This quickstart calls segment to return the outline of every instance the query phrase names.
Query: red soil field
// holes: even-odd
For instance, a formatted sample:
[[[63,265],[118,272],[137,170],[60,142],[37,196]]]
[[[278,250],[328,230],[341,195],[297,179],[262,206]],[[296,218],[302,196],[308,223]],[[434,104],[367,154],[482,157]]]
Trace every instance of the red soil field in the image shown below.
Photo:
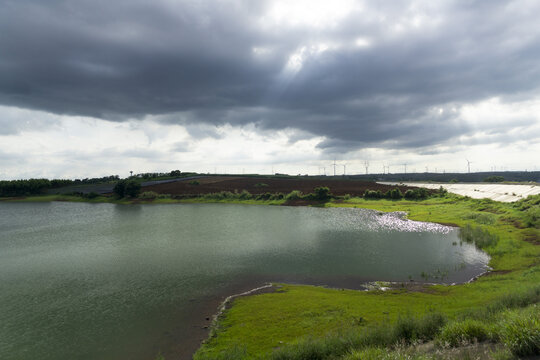
[[[305,194],[313,192],[314,188],[321,186],[327,186],[333,195],[342,196],[348,194],[352,196],[362,196],[366,190],[379,190],[383,193],[393,188],[398,187],[402,193],[411,188],[406,186],[392,186],[357,180],[333,179],[272,178],[258,177],[230,177],[220,176],[218,177],[205,177],[194,180],[187,180],[148,186],[145,186],[141,191],[153,191],[160,194],[183,195],[192,195],[214,193],[222,191],[237,191],[248,190],[251,194],[272,193],[281,193],[286,194],[294,190],[298,190]],[[198,181],[198,185],[191,184],[192,181]]]

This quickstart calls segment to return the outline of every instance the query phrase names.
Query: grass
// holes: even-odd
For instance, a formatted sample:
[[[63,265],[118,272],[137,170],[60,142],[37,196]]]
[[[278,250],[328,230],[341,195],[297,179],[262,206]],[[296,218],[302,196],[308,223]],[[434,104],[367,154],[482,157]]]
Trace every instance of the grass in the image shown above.
[[[540,282],[540,247],[524,240],[527,232],[537,230],[533,228],[523,229],[507,218],[522,219],[525,203],[512,204],[450,196],[442,198],[434,198],[419,202],[404,200],[370,200],[355,198],[339,202],[330,202],[325,205],[376,209],[380,211],[407,211],[409,219],[457,225],[464,228],[464,236],[486,251],[491,257],[490,265],[493,269],[493,275],[481,277],[473,283],[450,286],[437,285],[424,287],[424,291],[412,291],[405,289],[365,292],[309,286],[282,284],[277,292],[236,299],[233,305],[220,320],[214,336],[205,343],[196,354],[196,360],[212,359],[219,354],[226,354],[228,349],[241,345],[245,352],[242,358],[266,358],[277,352],[284,360],[286,352],[305,354],[303,358],[325,358],[315,354],[331,353],[337,358],[348,356],[355,359],[363,351],[377,352],[385,341],[380,344],[375,343],[353,354],[350,349],[350,338],[342,335],[348,331],[371,329],[381,326],[397,326],[403,334],[411,334],[402,338],[422,342],[438,333],[434,330],[440,323],[422,332],[408,314],[429,315],[435,309],[450,321],[446,333],[468,341],[475,338],[479,341],[494,338],[506,347],[496,355],[503,359],[507,351],[517,354],[511,345],[512,331],[493,335],[487,327],[477,326],[483,315],[493,319],[494,314],[527,304],[538,302],[539,287],[533,287]],[[536,339],[534,334],[522,336]],[[508,324],[507,329],[517,329]],[[533,328],[537,325],[526,323]]]
[[[421,316],[404,315],[399,317],[395,322],[387,320],[366,326],[340,329],[321,337],[309,336],[288,344],[282,341],[272,350],[264,354],[251,355],[245,346],[236,345],[223,349],[216,354],[200,352],[195,356],[195,360],[222,359],[243,359],[294,360],[355,359],[444,359],[480,358],[497,359],[502,358],[509,359],[518,356],[530,356],[540,354],[540,310],[536,303],[530,303],[523,307],[500,309],[482,321],[473,319],[459,320],[448,320],[447,316],[437,311],[430,311]],[[485,346],[477,346],[478,342],[489,341]],[[537,300],[526,295],[522,299]],[[508,305],[517,305],[515,302]]]

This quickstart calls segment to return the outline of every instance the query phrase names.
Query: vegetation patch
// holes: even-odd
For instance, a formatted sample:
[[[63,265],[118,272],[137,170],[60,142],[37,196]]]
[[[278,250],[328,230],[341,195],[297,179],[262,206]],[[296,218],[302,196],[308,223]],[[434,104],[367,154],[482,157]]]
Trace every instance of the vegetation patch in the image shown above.
[[[502,220],[504,216],[522,220],[524,211],[538,205],[538,195],[513,204],[471,199],[449,194],[443,197],[433,196],[422,201],[382,199],[376,200],[355,197],[345,200],[327,202],[325,206],[370,208],[382,211],[407,211],[409,219],[456,224],[462,228],[462,241],[468,241],[483,249],[491,256],[490,266],[494,269],[494,276],[484,276],[471,283],[452,286],[437,285],[425,286],[428,291],[416,291],[407,286],[386,290],[359,291],[284,284],[279,292],[258,295],[236,299],[233,305],[220,319],[214,336],[206,341],[196,355],[196,359],[228,358],[233,359],[362,359],[386,354],[391,358],[440,358],[440,354],[451,354],[447,358],[461,358],[467,349],[482,349],[484,358],[507,358],[537,353],[537,322],[525,320],[538,315],[538,306],[540,287],[539,246],[524,241],[526,233],[534,228],[522,229]],[[229,349],[236,347],[242,349],[240,357],[227,357]],[[422,343],[431,343],[434,350],[426,352],[417,347]]]

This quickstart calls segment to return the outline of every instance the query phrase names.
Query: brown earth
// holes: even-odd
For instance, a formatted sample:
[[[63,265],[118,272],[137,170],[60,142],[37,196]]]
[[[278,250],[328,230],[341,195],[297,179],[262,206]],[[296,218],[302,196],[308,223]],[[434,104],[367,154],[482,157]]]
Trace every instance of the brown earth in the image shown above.
[[[141,191],[153,191],[160,194],[183,195],[193,195],[213,193],[224,191],[230,191],[230,192],[246,190],[252,194],[273,193],[281,193],[286,194],[294,190],[298,190],[305,194],[313,192],[314,188],[322,186],[328,187],[333,195],[342,196],[348,194],[352,196],[362,196],[366,190],[379,190],[384,193],[391,189],[398,187],[402,193],[411,188],[406,186],[393,186],[358,180],[330,179],[275,178],[253,177],[229,177],[222,176],[218,177],[208,177],[196,179],[198,185],[193,184],[193,181],[182,181],[146,186]]]

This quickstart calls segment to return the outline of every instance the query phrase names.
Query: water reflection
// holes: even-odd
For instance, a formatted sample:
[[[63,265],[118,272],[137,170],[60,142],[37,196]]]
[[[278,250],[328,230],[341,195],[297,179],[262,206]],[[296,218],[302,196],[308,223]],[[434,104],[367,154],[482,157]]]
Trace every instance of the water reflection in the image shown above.
[[[155,346],[163,343],[163,332],[183,334],[180,338],[202,335],[193,331],[194,318],[205,304],[214,304],[223,295],[268,281],[287,281],[335,286],[358,287],[363,281],[376,280],[407,281],[409,276],[421,281],[420,273],[448,272],[445,282],[465,281],[483,270],[489,258],[471,244],[451,245],[460,240],[452,227],[404,220],[399,214],[385,214],[359,209],[328,209],[226,205],[132,205],[48,203],[44,204],[0,204],[0,359],[143,359],[154,358],[158,349],[166,354],[168,350]],[[169,348],[172,357],[180,356]]]

